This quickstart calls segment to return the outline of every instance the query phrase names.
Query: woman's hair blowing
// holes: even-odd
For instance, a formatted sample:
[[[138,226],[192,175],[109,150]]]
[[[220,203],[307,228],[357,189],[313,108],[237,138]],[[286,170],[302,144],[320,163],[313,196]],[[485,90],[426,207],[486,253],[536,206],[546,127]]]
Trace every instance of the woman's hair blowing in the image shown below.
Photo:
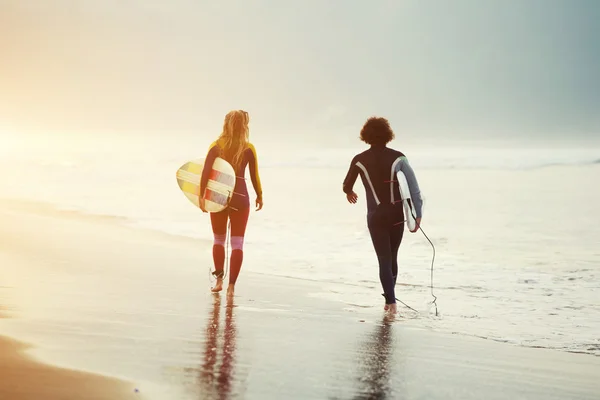
[[[220,144],[221,152],[220,157],[231,163],[235,170],[238,171],[243,159],[243,152],[248,148],[249,138],[249,130],[248,126],[249,120],[249,116],[247,112],[242,110],[232,110],[225,117],[222,134],[218,138]]]

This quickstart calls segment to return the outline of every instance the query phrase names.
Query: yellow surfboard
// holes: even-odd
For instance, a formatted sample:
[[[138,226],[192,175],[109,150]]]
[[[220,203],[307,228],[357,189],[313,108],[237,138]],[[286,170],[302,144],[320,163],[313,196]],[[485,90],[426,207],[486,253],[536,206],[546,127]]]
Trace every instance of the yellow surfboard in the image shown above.
[[[208,181],[203,197],[205,201],[205,209],[209,212],[218,212],[223,210],[228,206],[234,191],[236,180],[234,168],[224,159],[217,157],[211,169]],[[180,167],[176,173],[177,182],[181,190],[191,203],[199,208],[199,189],[201,177],[204,166],[204,159],[196,159],[187,162]]]

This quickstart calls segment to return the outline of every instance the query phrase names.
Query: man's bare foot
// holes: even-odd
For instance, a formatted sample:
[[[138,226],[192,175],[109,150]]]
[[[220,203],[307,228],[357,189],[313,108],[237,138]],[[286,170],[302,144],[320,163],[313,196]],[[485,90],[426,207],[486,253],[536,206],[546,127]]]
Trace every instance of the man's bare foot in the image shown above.
[[[396,314],[397,312],[397,307],[396,303],[391,303],[393,304],[386,304],[384,308],[384,310],[390,313],[391,314]]]
[[[216,293],[222,291],[223,285],[223,279],[221,278],[217,278],[216,285],[210,290],[214,293]]]
[[[230,284],[227,289],[227,296],[229,297],[233,297],[234,295],[234,285],[232,284]]]

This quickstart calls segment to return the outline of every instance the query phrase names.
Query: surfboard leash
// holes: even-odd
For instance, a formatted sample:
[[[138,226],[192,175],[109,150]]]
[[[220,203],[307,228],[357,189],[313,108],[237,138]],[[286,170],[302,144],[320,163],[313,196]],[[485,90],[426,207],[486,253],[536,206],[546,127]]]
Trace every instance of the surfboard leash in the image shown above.
[[[419,313],[419,312],[405,303],[401,300],[396,297],[395,296],[395,300],[402,304],[403,305],[407,308],[417,313]],[[382,296],[385,297],[385,294],[382,293]]]
[[[435,315],[438,316],[437,299],[437,295],[436,297],[433,290],[434,270],[434,264],[436,252],[435,246],[426,234],[422,228],[420,223],[418,227],[432,247],[433,251],[431,266],[430,288],[433,299],[434,300],[430,303],[435,306]],[[393,184],[398,182],[400,193],[400,199],[398,200],[392,201],[392,204],[400,203],[404,201],[402,194],[402,191],[400,187],[400,183],[397,179],[398,178],[387,181],[383,182]],[[410,206],[409,209],[412,217],[416,221],[417,217],[416,217],[414,212],[414,208],[412,204],[412,201],[409,197],[407,200]],[[418,313],[415,309],[411,307],[397,298],[394,299],[399,302],[408,308]],[[395,226],[406,223],[408,219],[406,219],[400,222],[393,224]]]
[[[436,318],[438,315],[437,300],[437,296],[435,296],[434,291],[434,263],[436,254],[436,250],[434,245],[422,228],[420,223],[419,225],[419,229],[423,234],[432,247],[433,252],[431,264],[430,287],[431,294],[434,300],[430,303],[435,306],[435,312]],[[397,298],[394,299],[399,302],[409,309],[418,313],[419,312],[405,303],[401,300]],[[402,221],[393,225],[398,225],[406,222],[408,220],[404,220]],[[414,219],[416,220],[415,216],[411,208],[411,213]],[[385,297],[384,294],[381,295]]]
[[[437,296],[435,296],[434,291],[434,283],[433,285],[434,277],[434,263],[436,252],[435,246],[423,230],[420,224],[419,225],[419,230],[421,231],[432,247],[433,253],[431,267],[431,271],[430,286],[431,294],[434,300],[432,301],[432,305],[436,306],[435,307],[435,312],[436,318],[438,315],[437,300]]]

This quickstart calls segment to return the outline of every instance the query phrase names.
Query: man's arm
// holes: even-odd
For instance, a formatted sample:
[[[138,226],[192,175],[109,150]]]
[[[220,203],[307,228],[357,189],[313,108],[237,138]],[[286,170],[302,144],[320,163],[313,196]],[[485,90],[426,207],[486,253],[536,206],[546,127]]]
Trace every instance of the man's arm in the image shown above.
[[[359,169],[356,165],[356,156],[352,161],[350,165],[349,169],[343,182],[343,189],[344,193],[349,194],[353,193],[353,187],[357,178],[359,173]]]
[[[399,170],[405,175],[409,188],[411,199],[415,207],[417,219],[422,217],[422,207],[423,203],[420,190],[416,176],[406,157],[402,157],[402,162],[399,163]]]

